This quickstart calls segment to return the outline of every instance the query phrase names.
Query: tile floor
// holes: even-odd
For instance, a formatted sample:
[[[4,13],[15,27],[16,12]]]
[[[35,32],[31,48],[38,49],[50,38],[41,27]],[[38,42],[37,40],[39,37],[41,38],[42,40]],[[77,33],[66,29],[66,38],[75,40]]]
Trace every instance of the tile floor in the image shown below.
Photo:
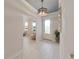
[[[15,59],[59,59],[59,44],[56,43],[48,40],[42,40],[38,42],[33,40],[30,40],[30,39],[26,37],[25,39],[24,37],[23,44],[23,53],[16,57]]]

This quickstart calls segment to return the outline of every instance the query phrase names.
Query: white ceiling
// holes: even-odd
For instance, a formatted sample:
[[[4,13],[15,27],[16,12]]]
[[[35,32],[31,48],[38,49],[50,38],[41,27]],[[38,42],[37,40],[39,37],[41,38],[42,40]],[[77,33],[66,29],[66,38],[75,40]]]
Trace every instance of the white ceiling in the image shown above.
[[[59,0],[44,0],[44,7],[48,9],[48,12],[53,12],[58,10]],[[41,6],[41,0],[25,0],[36,9],[39,9]]]

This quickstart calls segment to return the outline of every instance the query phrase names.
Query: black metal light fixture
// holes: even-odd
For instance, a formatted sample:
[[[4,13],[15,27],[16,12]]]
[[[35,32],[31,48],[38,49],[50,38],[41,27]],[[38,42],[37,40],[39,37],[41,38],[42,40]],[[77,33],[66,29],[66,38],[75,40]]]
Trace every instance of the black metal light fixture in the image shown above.
[[[38,15],[42,16],[46,16],[48,13],[48,12],[47,8],[44,8],[43,5],[43,1],[45,0],[41,0],[42,4],[42,7],[38,9]]]

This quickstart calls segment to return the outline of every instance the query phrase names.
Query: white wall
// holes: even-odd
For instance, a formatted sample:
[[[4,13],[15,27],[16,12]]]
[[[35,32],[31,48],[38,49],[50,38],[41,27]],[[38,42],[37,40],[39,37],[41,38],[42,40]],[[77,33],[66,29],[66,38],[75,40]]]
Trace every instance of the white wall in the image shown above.
[[[74,13],[73,9],[74,11],[73,6],[74,8],[73,4],[73,0],[61,0],[62,12],[62,30],[60,44],[60,59],[71,59],[70,54],[73,54],[74,52],[74,14],[72,13]]]
[[[6,59],[14,55],[20,50],[22,49],[22,44],[23,42],[22,43],[23,39],[22,37],[24,30],[23,32],[24,28],[24,26],[23,22],[24,24],[23,20],[23,16],[24,14],[27,15],[34,17],[38,17],[36,15],[36,9],[34,8],[30,5],[24,0],[6,0],[4,1],[5,7],[4,5],[5,11],[4,9],[5,13],[5,16],[4,14],[5,18],[5,31],[4,29],[5,33],[5,59]]]
[[[23,37],[22,39],[23,32],[23,20],[21,19],[23,19],[21,14],[16,11],[17,10],[13,8],[13,9],[8,6],[7,5],[5,2],[5,8],[4,13],[5,11],[4,19],[5,17],[4,24],[5,29],[4,31],[5,37],[4,42],[5,44],[4,45],[5,51],[4,49],[5,54],[4,52],[5,56],[5,59],[7,59],[19,52],[21,50],[22,50]]]
[[[36,40],[39,41],[43,39],[43,22],[41,18],[37,18],[36,23],[37,21],[37,25],[36,34]]]

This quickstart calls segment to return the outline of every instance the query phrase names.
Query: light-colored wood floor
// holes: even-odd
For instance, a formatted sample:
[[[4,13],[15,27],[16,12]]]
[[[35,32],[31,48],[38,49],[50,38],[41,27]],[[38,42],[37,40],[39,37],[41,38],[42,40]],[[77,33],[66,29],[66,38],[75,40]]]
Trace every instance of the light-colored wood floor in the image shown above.
[[[21,54],[17,57],[14,59],[59,59],[59,45],[58,44],[51,41],[46,40],[42,40],[38,42],[37,41],[31,40],[27,38],[25,38],[23,42],[23,53]]]

